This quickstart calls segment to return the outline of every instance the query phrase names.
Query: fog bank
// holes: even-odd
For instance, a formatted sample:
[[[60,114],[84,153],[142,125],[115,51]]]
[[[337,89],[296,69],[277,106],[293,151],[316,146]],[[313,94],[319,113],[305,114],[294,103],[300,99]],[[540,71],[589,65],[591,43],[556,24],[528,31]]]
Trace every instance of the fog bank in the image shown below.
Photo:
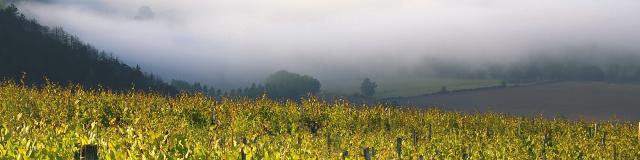
[[[18,6],[26,14],[49,26],[59,26],[98,48],[111,52],[125,62],[132,65],[139,64],[149,72],[157,73],[166,79],[182,79],[214,85],[240,85],[259,81],[271,72],[282,69],[311,75],[323,80],[351,77],[378,76],[392,76],[398,73],[412,73],[431,58],[452,59],[476,63],[516,61],[545,50],[561,50],[565,48],[609,48],[634,52],[640,51],[640,9],[640,1],[634,0],[440,0],[402,0],[398,1],[366,0],[272,0],[266,1],[244,0],[49,0],[45,1],[22,1]]]

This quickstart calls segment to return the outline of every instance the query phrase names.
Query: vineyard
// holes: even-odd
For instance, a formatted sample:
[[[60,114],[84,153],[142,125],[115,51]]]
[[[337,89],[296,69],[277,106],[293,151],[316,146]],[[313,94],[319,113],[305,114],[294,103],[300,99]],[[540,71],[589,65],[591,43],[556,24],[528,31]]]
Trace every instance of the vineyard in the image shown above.
[[[213,99],[200,95],[183,95],[172,97],[139,92],[117,93],[106,90],[89,91],[78,87],[62,87],[52,84],[36,88],[5,82],[0,84],[0,159],[72,159],[79,156],[86,146],[94,146],[100,159],[341,159],[561,159],[636,159],[640,157],[639,130],[635,123],[612,121],[575,121],[537,117],[520,117],[495,113],[486,114],[450,112],[434,109],[421,109],[380,105],[374,106],[355,106],[344,100],[328,103],[314,98],[297,101],[279,102],[264,98],[254,99]]]

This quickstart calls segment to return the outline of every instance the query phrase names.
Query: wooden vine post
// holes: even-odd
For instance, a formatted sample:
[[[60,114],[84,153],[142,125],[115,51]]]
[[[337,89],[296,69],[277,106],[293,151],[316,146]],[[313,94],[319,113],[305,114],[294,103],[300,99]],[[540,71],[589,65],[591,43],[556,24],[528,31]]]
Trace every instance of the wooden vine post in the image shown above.
[[[412,131],[411,136],[413,148],[415,150],[417,150],[418,146],[417,147],[419,136],[416,131]]]
[[[369,151],[369,147],[365,147],[363,150],[363,155],[365,160],[371,160],[371,152]]]
[[[470,156],[468,152],[467,151],[469,150],[468,147],[467,148],[463,148],[461,149],[462,155],[462,160],[469,160],[470,158]]]
[[[549,142],[550,144],[550,133],[548,132],[547,131],[544,135],[542,148],[541,153],[542,151],[541,155],[543,160],[546,160],[547,159],[547,155],[545,154],[547,154],[546,147],[550,145]]]
[[[604,148],[606,146],[606,142],[607,134],[606,132],[603,132],[601,140],[601,144]]]
[[[82,160],[98,160],[98,149],[97,145],[83,145],[80,150],[79,159]]]
[[[597,136],[598,131],[598,127],[597,123],[594,123],[594,136]]]
[[[244,152],[244,148],[242,148],[240,154],[240,159],[242,160],[246,160],[246,153]]]
[[[617,150],[617,146],[615,145],[613,145],[613,160],[617,160],[618,154]]]
[[[396,151],[398,155],[398,158],[401,159],[402,159],[402,138],[398,137],[396,140]]]
[[[342,158],[343,160],[348,158],[349,154],[350,153],[346,150],[344,150],[342,154]]]
[[[430,141],[432,137],[432,126],[430,123],[428,126],[428,135],[427,140]],[[639,131],[640,133],[640,128]]]

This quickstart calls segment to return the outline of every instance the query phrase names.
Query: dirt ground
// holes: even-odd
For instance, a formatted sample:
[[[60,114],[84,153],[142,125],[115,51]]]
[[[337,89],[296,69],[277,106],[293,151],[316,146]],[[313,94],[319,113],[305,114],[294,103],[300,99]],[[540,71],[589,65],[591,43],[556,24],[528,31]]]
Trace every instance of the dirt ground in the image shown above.
[[[489,111],[528,116],[542,114],[546,117],[555,117],[562,116],[571,119],[624,120],[635,121],[640,120],[640,85],[613,84],[590,82],[560,82],[548,84],[487,90],[453,93],[440,95],[422,96],[394,99],[395,103],[412,106],[421,107],[435,107],[447,110],[469,112],[485,112]]]

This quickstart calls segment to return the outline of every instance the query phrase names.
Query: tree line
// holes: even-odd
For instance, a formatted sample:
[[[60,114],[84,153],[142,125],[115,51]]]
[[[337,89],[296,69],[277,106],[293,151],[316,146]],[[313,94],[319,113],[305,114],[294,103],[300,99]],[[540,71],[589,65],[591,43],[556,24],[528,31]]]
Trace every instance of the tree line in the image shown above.
[[[177,93],[176,89],[166,83],[159,77],[148,73],[144,73],[139,66],[133,67],[124,64],[112,55],[83,42],[76,37],[66,32],[60,27],[51,28],[40,25],[37,21],[25,18],[23,14],[19,13],[17,8],[13,4],[0,9],[0,78],[7,80],[21,80],[28,84],[37,85],[46,83],[45,77],[51,82],[62,84],[78,84],[87,88],[103,88],[118,91],[138,90],[173,94]]]
[[[30,85],[42,85],[48,82],[54,82],[62,85],[77,84],[90,89],[102,88],[117,91],[129,91],[133,89],[141,91],[158,92],[173,95],[177,94],[178,90],[193,93],[202,93],[209,96],[220,97],[259,97],[265,95],[273,99],[298,99],[305,96],[317,94],[320,90],[320,82],[311,76],[294,73],[282,70],[274,73],[265,79],[263,83],[251,85],[247,87],[228,90],[221,90],[225,87],[216,88],[198,83],[191,83],[179,80],[172,80],[170,84],[165,83],[161,78],[152,74],[143,72],[140,66],[131,67],[123,63],[111,54],[97,49],[89,44],[82,42],[79,38],[68,33],[59,27],[51,28],[41,25],[35,20],[26,18],[13,4],[0,9],[0,80],[18,80]]]
[[[289,99],[299,99],[306,96],[316,95],[320,90],[321,85],[319,81],[311,76],[298,74],[283,70],[274,73],[265,79],[263,83],[258,84],[254,83],[247,87],[227,90],[217,89],[212,86],[203,85],[197,82],[191,83],[180,80],[172,80],[171,85],[172,86],[182,91],[190,93],[200,93],[212,97],[238,97],[257,98],[263,96],[269,96],[267,98],[284,100]]]
[[[514,81],[532,81],[551,80],[594,81],[619,82],[640,82],[640,55],[636,53],[626,52],[622,53],[613,51],[582,50],[576,51],[568,51],[565,53],[542,55],[536,56],[510,64],[504,63],[494,63],[482,65],[473,65],[462,63],[454,63],[447,61],[430,61],[423,69],[438,77],[472,79],[500,79]]]

